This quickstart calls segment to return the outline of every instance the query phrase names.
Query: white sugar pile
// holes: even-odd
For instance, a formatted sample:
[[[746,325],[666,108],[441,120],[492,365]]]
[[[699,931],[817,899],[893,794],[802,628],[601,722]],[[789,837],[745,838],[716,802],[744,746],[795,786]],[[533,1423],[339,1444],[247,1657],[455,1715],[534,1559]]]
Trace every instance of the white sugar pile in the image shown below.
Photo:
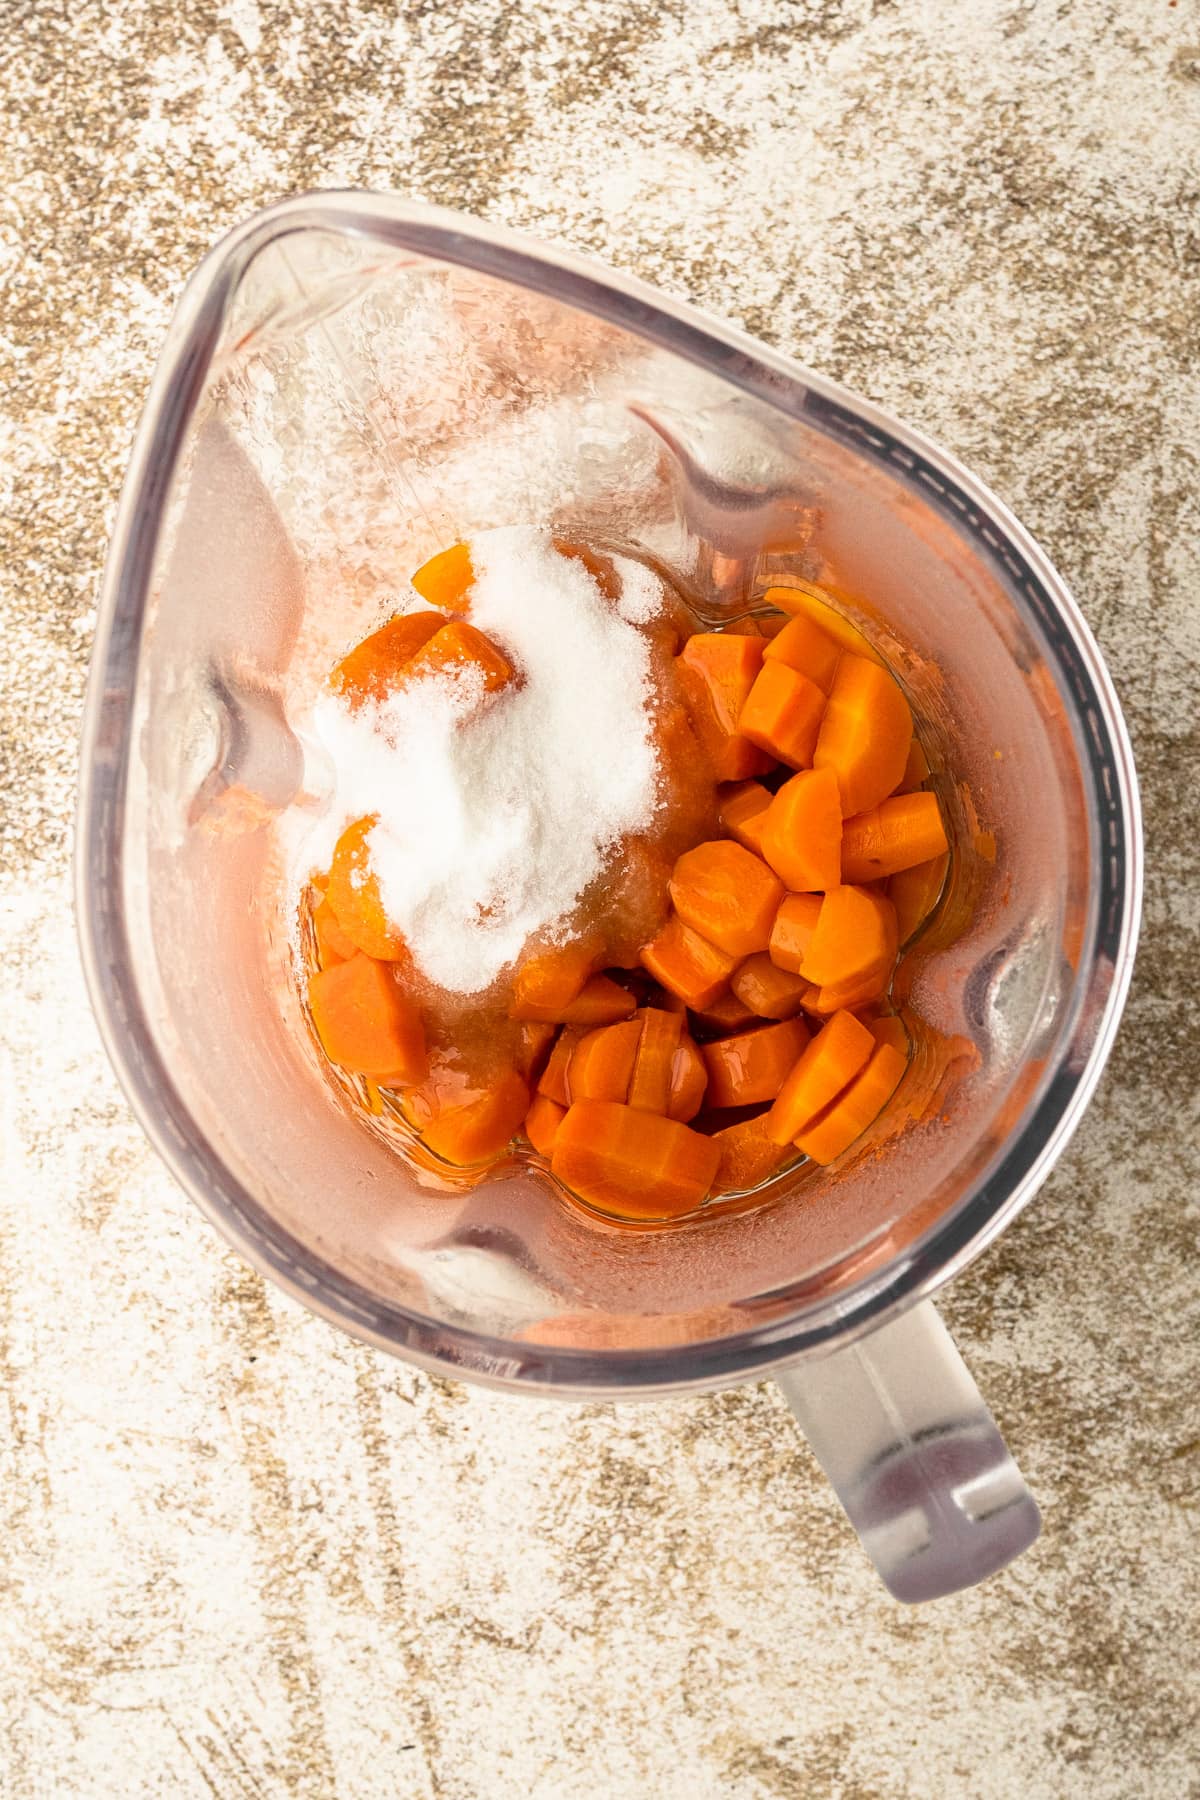
[[[317,702],[313,732],[332,766],[334,786],[329,808],[305,845],[305,869],[327,867],[338,833],[354,818],[379,815],[367,842],[384,906],[429,980],[464,995],[487,989],[532,936],[562,932],[576,903],[622,835],[646,827],[655,808],[657,767],[649,716],[649,648],[635,624],[650,619],[662,602],[661,585],[641,564],[618,559],[624,592],[614,608],[580,562],[554,553],[548,534],[523,526],[485,533],[470,544],[477,580],[470,598],[470,620],[504,648],[523,680],[482,705],[479,677],[425,679],[402,688],[380,706],[353,712],[332,695]]]

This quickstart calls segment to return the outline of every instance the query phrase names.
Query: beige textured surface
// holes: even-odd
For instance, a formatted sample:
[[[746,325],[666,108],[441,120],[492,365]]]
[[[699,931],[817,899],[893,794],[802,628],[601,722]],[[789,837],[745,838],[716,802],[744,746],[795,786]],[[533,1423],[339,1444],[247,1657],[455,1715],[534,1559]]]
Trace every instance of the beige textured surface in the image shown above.
[[[1200,402],[1200,19],[1186,0],[806,0],[625,7],[602,0],[327,5],[9,4],[0,9],[4,517],[0,657],[0,1107],[2,1111],[0,1789],[6,1796],[274,1796],[798,1800],[812,1796],[1172,1797],[1200,1793],[1196,1177],[1197,968],[1195,671],[1200,653],[1200,513],[1195,422]],[[354,1345],[268,1291],[229,1256],[145,1148],[98,1050],[73,957],[66,876],[78,714],[101,554],[144,389],[180,283],[213,238],[261,202],[309,185],[389,186],[561,238],[694,298],[891,405],[956,449],[1015,505],[1071,579],[1110,657],[1142,759],[1151,853],[1146,943],[1126,1027],[1098,1102],[1043,1197],[950,1295],[946,1310],[1043,1503],[1047,1530],[1033,1553],[983,1589],[912,1614],[885,1599],[770,1387],[644,1408],[528,1404],[426,1379]]]

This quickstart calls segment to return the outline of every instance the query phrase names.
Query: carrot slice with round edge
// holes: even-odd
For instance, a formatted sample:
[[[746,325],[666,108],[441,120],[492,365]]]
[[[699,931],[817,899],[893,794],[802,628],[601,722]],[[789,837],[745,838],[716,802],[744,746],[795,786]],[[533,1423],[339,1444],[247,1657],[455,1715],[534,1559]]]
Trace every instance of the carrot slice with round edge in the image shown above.
[[[436,554],[425,562],[411,578],[411,584],[424,599],[432,605],[451,611],[466,611],[466,601],[476,578],[467,543],[459,542]]]
[[[773,797],[770,791],[757,781],[746,781],[726,787],[719,795],[719,820],[725,831],[745,848],[762,857],[762,828],[765,816]]]
[[[424,610],[395,616],[358,644],[336,665],[329,678],[332,689],[344,697],[352,708],[382,701],[401,684],[413,657],[448,621],[442,612]]]
[[[693,1119],[703,1105],[707,1083],[707,1068],[699,1048],[690,1036],[683,1035],[673,1055],[667,1112],[669,1118],[685,1123]]]
[[[698,740],[718,781],[735,781],[766,773],[772,765],[771,757],[738,733],[737,719],[763,662],[763,639],[712,633],[695,633],[688,639],[674,665]]]
[[[815,769],[831,769],[837,778],[844,815],[866,812],[888,796],[903,778],[914,728],[909,704],[896,681],[886,669],[862,656],[845,655],[839,663],[820,728],[813,760]]]
[[[877,1046],[869,1030],[849,1012],[839,1012],[813,1037],[786,1078],[763,1124],[767,1135],[779,1145],[790,1144],[844,1090],[866,1064]]]
[[[713,1194],[754,1190],[772,1177],[795,1152],[792,1144],[778,1145],[766,1134],[764,1113],[718,1130],[712,1136],[712,1142],[718,1146],[720,1156]]]
[[[568,1109],[543,1095],[537,1094],[529,1106],[524,1123],[525,1134],[536,1152],[546,1158],[550,1158],[559,1126]]]
[[[789,615],[808,618],[830,637],[841,650],[877,661],[882,661],[864,633],[849,620],[826,591],[815,584],[795,582],[788,585],[770,588],[764,596],[764,602]]]
[[[667,1113],[670,1096],[673,1059],[682,1037],[683,1014],[645,1007],[639,1011],[640,1034],[627,1096],[629,1105],[651,1111]]]
[[[798,769],[811,767],[819,728],[827,697],[815,683],[786,663],[773,661],[763,664],[738,718],[738,732],[774,758]]]
[[[906,1067],[905,1058],[890,1044],[882,1043],[875,1048],[867,1065],[839,1097],[797,1136],[797,1147],[815,1162],[824,1165],[831,1163],[854,1144],[878,1117],[897,1089]]]
[[[733,991],[727,991],[702,1009],[691,1009],[694,1023],[706,1034],[727,1035],[757,1022],[757,1016]]]
[[[626,1102],[642,1032],[641,1019],[633,1018],[587,1032],[574,1047],[567,1071],[566,1084],[570,1102],[586,1098]]]
[[[932,913],[942,894],[949,865],[949,854],[945,853],[897,873],[888,881],[887,894],[896,909],[898,937],[901,944],[907,943]]]
[[[798,975],[778,965],[768,953],[758,953],[741,964],[732,978],[732,992],[755,1016],[775,1020],[786,1020],[794,1017],[801,1011],[805,997],[811,993],[811,984]],[[813,924],[820,903],[816,896],[796,896],[801,900],[815,901]]]
[[[565,1107],[571,1102],[568,1081],[569,1066],[575,1049],[585,1034],[584,1028],[580,1026],[566,1026],[559,1032],[537,1085],[537,1091]]]
[[[481,675],[485,693],[494,693],[516,679],[513,665],[495,643],[467,621],[452,620],[431,636],[409,662],[407,672],[410,679],[441,675],[447,672],[458,673],[476,671]]]
[[[708,1104],[717,1108],[742,1106],[774,1100],[787,1076],[809,1041],[808,1029],[797,1018],[747,1031],[736,1036],[707,1043],[701,1048],[708,1074],[707,1093]]]
[[[868,811],[844,820],[842,846],[842,877],[845,882],[856,883],[880,880],[943,855],[949,846],[936,794],[927,790],[910,794],[893,796]]]
[[[513,998],[508,1010],[510,1018],[542,1020],[559,1017],[562,1009],[578,997],[597,964],[600,952],[598,942],[589,936],[540,952],[524,961],[518,968],[513,985]]]
[[[841,882],[842,811],[837,781],[831,770],[809,770],[793,776],[777,791],[765,816],[762,835],[764,856],[789,889],[802,892],[825,891]]]
[[[406,1082],[420,1082],[428,1071],[424,1033],[419,1013],[398,987],[392,968],[359,952],[347,960],[310,976],[308,987],[308,1006],[322,1047],[331,1062],[366,1075],[394,1074]]]
[[[711,1141],[682,1123],[653,1113],[614,1103],[586,1100],[573,1104],[558,1129],[551,1161],[552,1174],[569,1190],[598,1209],[628,1219],[671,1218],[693,1211],[706,1198],[716,1174],[720,1152]]]
[[[528,1081],[536,1082],[544,1067],[555,1038],[555,1027],[552,1022],[522,1022],[515,1062],[518,1072]]]
[[[710,1005],[726,990],[737,959],[724,953],[686,925],[677,915],[672,915],[653,940],[641,949],[641,963],[660,984],[685,1002],[689,1007],[701,1010]]]
[[[471,1165],[492,1160],[500,1154],[523,1125],[530,1103],[529,1088],[515,1070],[504,1070],[465,1103],[440,1109],[421,1130],[422,1142],[435,1154],[456,1165]]]
[[[340,926],[335,912],[327,897],[323,897],[313,912],[312,919],[320,964],[323,969],[348,959],[359,952],[357,944]]]
[[[371,865],[368,837],[378,822],[375,815],[367,815],[348,826],[339,839],[333,855],[326,895],[342,931],[366,954],[378,960],[400,961],[406,956],[405,940],[389,919],[383,904],[378,879]]]
[[[769,944],[769,959],[782,970],[794,975],[799,975],[820,914],[822,896],[818,894],[789,894],[782,903],[776,917]]]
[[[593,1027],[616,1022],[630,1017],[636,1009],[636,998],[631,992],[606,975],[593,975],[584,985],[577,997],[561,1010],[560,1017],[564,1023]]]
[[[881,1000],[887,994],[895,968],[891,959],[851,980],[815,987],[804,1003],[806,1011],[817,1016],[827,1017],[839,1011],[858,1009]]]
[[[724,838],[699,844],[679,857],[668,888],[677,914],[687,925],[730,957],[741,957],[766,948],[776,913],[784,895],[784,885],[766,863],[738,844]]]
[[[765,662],[781,661],[804,676],[828,695],[842,650],[837,643],[808,616],[801,614],[789,618],[764,652]]]
[[[830,889],[823,897],[817,921],[798,973],[819,986],[850,982],[894,962],[897,945],[895,909],[886,897],[861,886],[846,884]]]

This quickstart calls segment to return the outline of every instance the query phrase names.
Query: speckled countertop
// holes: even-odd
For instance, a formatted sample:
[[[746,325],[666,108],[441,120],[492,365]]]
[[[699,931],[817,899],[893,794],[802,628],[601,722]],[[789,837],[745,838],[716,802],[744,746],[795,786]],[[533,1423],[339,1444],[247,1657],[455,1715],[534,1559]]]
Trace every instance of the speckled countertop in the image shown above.
[[[1200,634],[1200,18],[1183,0],[708,0],[637,7],[598,0],[278,4],[48,3],[4,8],[0,156],[3,535],[0,661],[0,1105],[2,1109],[0,1789],[6,1796],[308,1796],[550,1800],[807,1800],[811,1796],[1168,1797],[1200,1794],[1200,1307],[1195,1208],[1200,935],[1194,799]],[[642,1408],[528,1403],[430,1380],[348,1341],[266,1288],[227,1253],[145,1146],[100,1052],[75,965],[67,876],[79,711],[101,560],[134,425],[179,286],[214,238],[257,206],[292,190],[347,184],[399,189],[558,238],[687,295],[888,404],[963,455],[1028,521],[1072,583],[1110,659],[1140,754],[1150,854],[1145,942],[1126,1023],[1100,1097],[1044,1195],[946,1298],[945,1309],[1040,1498],[1047,1528],[1032,1554],[980,1590],[910,1613],[886,1599],[770,1386]]]

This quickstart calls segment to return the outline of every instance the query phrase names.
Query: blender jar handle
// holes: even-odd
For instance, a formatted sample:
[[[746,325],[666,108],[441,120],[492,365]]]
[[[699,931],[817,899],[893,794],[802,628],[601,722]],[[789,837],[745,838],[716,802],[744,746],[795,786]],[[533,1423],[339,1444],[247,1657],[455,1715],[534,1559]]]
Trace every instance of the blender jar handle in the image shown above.
[[[1035,1541],[1041,1525],[1038,1508],[933,1303],[925,1301],[850,1346],[781,1371],[776,1377],[802,1429],[884,1583],[899,1601],[924,1602],[975,1584],[1006,1565]]]

